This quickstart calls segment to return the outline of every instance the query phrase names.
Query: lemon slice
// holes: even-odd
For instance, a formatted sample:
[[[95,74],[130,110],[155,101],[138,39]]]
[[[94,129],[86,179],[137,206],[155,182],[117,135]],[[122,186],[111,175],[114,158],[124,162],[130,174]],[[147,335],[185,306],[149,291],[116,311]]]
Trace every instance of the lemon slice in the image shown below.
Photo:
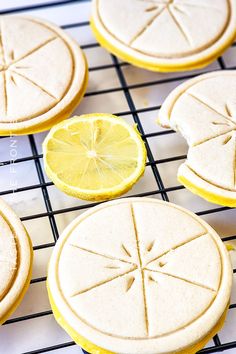
[[[104,200],[119,196],[129,190],[133,185],[141,176],[145,170],[146,152],[145,146],[137,131],[122,119],[110,114],[91,114],[78,117],[62,122],[51,129],[49,134],[43,144],[44,160],[46,173],[59,189],[68,194],[82,199],[91,200]]]

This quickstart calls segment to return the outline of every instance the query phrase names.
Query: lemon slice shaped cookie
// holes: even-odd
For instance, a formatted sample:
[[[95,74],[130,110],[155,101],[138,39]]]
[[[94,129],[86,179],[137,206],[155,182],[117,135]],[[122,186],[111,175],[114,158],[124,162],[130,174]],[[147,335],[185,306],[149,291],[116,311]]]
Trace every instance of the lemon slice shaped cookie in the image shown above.
[[[186,70],[206,66],[223,52],[235,38],[236,32],[236,0],[129,0],[93,0],[93,11],[91,25],[97,39],[104,47],[124,60],[141,67],[156,71],[171,71]]]
[[[32,250],[31,243],[25,230],[22,224],[18,218],[6,203],[0,200],[0,324],[6,321],[6,320],[19,304],[29,285],[32,265]]]
[[[139,134],[136,129],[130,126],[122,119],[109,114],[91,114],[73,118],[59,124],[52,129],[43,144],[44,160],[46,172],[49,177],[59,189],[70,195],[83,199],[92,200],[101,200],[110,199],[128,191],[144,172],[146,159],[146,151],[145,146]]]
[[[221,71],[199,76],[186,82],[175,89],[167,98],[162,107],[159,114],[159,120],[162,125],[169,126],[178,131],[186,138],[189,146],[187,161],[179,167],[178,178],[180,182],[195,193],[212,202],[228,206],[236,206],[236,98],[236,71]]]
[[[87,67],[85,58],[77,43],[58,27],[39,19],[28,17],[1,16],[0,21],[0,32],[1,36],[0,47],[0,135],[33,133],[47,129],[57,122],[68,117],[79,102],[84,93],[87,80]]]
[[[123,353],[154,354],[175,352],[191,354],[202,348],[222,324],[229,301],[232,279],[232,270],[226,249],[220,238],[211,227],[195,215],[173,204],[146,198],[133,198],[105,203],[90,210],[77,218],[69,225],[60,238],[53,252],[49,267],[48,278],[48,287],[50,299],[54,313],[58,322],[73,338],[80,345],[91,353]]]

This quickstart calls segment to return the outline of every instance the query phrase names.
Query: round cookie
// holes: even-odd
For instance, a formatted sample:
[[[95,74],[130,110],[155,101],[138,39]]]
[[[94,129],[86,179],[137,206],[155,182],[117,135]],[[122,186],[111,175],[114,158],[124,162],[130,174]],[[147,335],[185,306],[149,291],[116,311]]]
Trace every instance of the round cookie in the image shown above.
[[[211,202],[232,207],[236,207],[236,169],[235,162],[236,140],[236,71],[220,71],[202,75],[187,81],[178,87],[167,97],[159,113],[159,121],[161,125],[172,128],[180,132],[187,141],[189,148],[186,162],[181,165],[178,171],[178,178],[180,182],[193,192],[197,194]]]
[[[29,285],[31,276],[33,252],[30,240],[22,223],[12,210],[4,201],[0,199],[0,265],[1,269],[0,280],[0,324],[4,323],[7,319],[20,303]]]
[[[210,226],[194,214],[176,205],[148,198],[132,198],[108,202],[91,209],[78,217],[69,225],[61,236],[53,252],[49,265],[47,286],[54,314],[58,322],[72,337],[79,345],[93,354],[125,353],[142,354],[166,354],[171,352],[191,354],[202,348],[216,333],[223,324],[228,307],[232,282],[232,269],[227,251],[220,238]]]
[[[63,30],[52,24],[36,18],[12,16],[0,16],[0,23],[0,117],[0,135],[18,134],[29,134],[48,129],[57,122],[68,117],[78,104],[85,91],[88,73],[86,59],[78,44],[66,34]]]
[[[171,71],[190,70],[206,66],[220,55],[233,41],[236,35],[236,0],[230,0],[129,0],[93,0],[93,9],[91,25],[98,42],[108,50],[127,62],[146,69],[156,71]]]

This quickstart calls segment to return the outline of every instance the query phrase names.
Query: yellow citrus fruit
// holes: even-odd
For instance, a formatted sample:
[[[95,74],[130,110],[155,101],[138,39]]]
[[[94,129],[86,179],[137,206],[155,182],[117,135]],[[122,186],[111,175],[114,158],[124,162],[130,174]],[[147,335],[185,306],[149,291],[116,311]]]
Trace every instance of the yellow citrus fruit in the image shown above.
[[[64,121],[53,127],[43,143],[43,148],[45,169],[48,176],[60,190],[68,194],[82,199],[91,200],[106,200],[119,196],[128,191],[144,172],[146,159],[146,151],[144,143],[136,129],[127,124],[123,119],[110,114],[90,114],[75,117],[69,120]]]

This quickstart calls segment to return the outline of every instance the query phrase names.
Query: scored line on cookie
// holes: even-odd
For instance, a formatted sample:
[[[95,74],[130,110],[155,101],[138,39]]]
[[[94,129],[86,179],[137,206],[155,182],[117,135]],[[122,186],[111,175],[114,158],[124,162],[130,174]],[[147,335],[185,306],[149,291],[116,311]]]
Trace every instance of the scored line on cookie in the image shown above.
[[[88,249],[77,245],[71,244],[69,245],[73,247],[74,247],[86,252],[99,256],[109,259],[122,262],[125,263],[133,265],[135,265],[135,263],[122,259],[123,258],[113,257],[114,256],[104,254],[91,250]]]

